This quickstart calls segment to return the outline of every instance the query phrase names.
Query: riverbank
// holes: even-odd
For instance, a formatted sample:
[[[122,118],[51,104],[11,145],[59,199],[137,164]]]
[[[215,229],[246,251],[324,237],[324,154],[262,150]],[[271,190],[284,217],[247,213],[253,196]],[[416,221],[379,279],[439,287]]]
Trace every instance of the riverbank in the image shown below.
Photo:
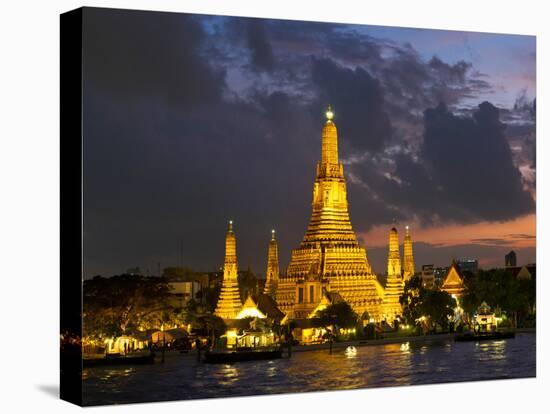
[[[421,335],[399,336],[386,338],[358,340],[338,342],[332,342],[332,348],[335,349],[346,348],[349,346],[353,346],[357,347],[383,345],[387,344],[416,343],[429,343],[450,340],[454,339],[454,333],[444,333],[440,334]],[[301,345],[296,345],[292,347],[292,352],[299,352],[321,350],[326,349],[330,349],[330,343],[322,343],[324,344]],[[524,328],[515,330],[516,333],[529,333],[536,334],[536,329],[534,328]]]

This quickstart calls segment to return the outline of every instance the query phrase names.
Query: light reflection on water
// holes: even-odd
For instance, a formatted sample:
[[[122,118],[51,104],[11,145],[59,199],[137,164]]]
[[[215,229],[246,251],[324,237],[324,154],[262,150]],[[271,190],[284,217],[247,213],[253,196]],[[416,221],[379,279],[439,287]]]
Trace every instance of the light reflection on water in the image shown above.
[[[131,367],[92,368],[84,371],[84,398],[87,405],[130,402],[203,398],[329,390],[334,390],[458,381],[535,376],[535,334],[518,334],[515,339],[494,341],[457,343],[450,341],[426,343],[392,344],[373,346],[357,347],[355,354],[336,347],[331,355],[327,350],[300,352],[293,352],[291,359],[284,358],[279,360],[247,362],[232,364],[198,364],[195,355],[167,354],[166,363]]]

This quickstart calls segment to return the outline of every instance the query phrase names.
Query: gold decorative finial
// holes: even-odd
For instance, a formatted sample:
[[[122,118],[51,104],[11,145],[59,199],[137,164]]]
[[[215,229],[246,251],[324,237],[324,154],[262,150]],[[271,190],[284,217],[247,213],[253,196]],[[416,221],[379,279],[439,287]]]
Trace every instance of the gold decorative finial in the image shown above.
[[[273,229],[271,230],[272,236],[272,240],[275,240],[275,229]]]
[[[233,231],[233,220],[229,220],[229,231]]]
[[[334,114],[331,105],[329,104],[326,112],[325,113],[327,120],[328,121],[332,121]]]

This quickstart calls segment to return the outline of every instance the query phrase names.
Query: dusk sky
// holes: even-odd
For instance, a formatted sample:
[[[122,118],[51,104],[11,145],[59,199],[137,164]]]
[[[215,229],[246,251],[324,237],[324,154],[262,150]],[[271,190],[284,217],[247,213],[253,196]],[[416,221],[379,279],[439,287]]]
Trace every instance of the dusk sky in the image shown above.
[[[332,104],[339,135],[340,158],[346,173],[351,221],[376,273],[384,273],[389,229],[395,221],[402,242],[405,224],[411,227],[417,271],[422,264],[449,265],[452,258],[478,257],[481,267],[504,266],[504,254],[514,248],[520,265],[535,261],[535,142],[536,40],[529,36],[164,13],[140,12],[87,8],[84,12],[84,277],[119,274],[134,266],[156,275],[157,268],[180,265],[183,252],[183,264],[200,271],[217,270],[223,263],[225,233],[228,219],[234,219],[239,267],[265,273],[268,240],[273,227],[277,231],[281,269],[286,270],[292,248],[298,247],[308,225],[316,161],[320,159],[322,129],[326,104]]]

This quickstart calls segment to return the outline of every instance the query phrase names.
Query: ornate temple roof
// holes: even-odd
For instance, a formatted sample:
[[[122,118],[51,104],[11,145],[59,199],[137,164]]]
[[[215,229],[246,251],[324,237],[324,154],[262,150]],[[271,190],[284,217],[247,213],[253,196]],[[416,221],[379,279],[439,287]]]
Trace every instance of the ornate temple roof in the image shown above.
[[[442,284],[441,289],[451,294],[460,295],[463,293],[464,287],[464,279],[462,274],[456,262],[457,261],[453,261],[447,272]]]

